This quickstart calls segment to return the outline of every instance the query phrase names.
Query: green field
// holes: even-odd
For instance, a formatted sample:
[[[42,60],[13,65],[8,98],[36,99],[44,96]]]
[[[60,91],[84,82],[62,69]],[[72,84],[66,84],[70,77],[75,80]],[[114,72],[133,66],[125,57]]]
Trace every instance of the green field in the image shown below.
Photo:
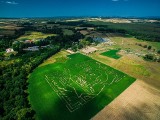
[[[109,50],[109,51],[101,53],[101,55],[103,55],[111,58],[118,59],[121,57],[121,56],[116,53],[120,51],[118,50]]]
[[[56,36],[56,34],[45,34],[41,32],[33,32],[29,31],[25,33],[26,34],[22,36],[17,39],[18,40],[22,41],[27,40],[31,40],[44,39],[50,36]]]
[[[135,78],[129,76],[123,73],[108,66],[86,56],[78,53],[79,54],[75,54],[69,55],[67,60],[63,62],[58,62],[40,67],[34,70],[34,72],[30,75],[29,80],[29,99],[32,106],[35,111],[36,111],[37,119],[44,120],[85,120],[89,119],[95,115],[114,99],[120,94],[129,86],[135,81]]]
[[[72,30],[67,29],[63,29],[63,34],[66,35],[73,35],[74,34]]]

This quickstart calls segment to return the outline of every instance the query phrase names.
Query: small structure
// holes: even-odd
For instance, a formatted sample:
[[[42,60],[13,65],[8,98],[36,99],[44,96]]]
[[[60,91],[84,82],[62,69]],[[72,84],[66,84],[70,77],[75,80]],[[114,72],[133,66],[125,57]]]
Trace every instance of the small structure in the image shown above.
[[[69,52],[68,53],[72,54],[76,53],[74,52],[70,49],[69,49],[65,51]]]
[[[25,40],[24,44],[25,43],[32,43],[34,41],[30,40]]]
[[[105,38],[98,37],[94,37],[93,40],[96,42],[101,42],[99,43],[105,42],[108,40]]]
[[[5,52],[10,53],[15,51],[11,48],[9,48],[5,50],[7,51]]]
[[[82,49],[82,53],[83,52],[86,54],[92,53],[96,51],[97,51],[97,49],[93,47],[89,47]]]
[[[49,45],[45,45],[47,46],[41,46],[41,48],[47,48],[52,46]]]
[[[93,27],[87,27],[87,30],[91,30],[91,31],[96,29]]]
[[[39,50],[39,46],[34,46],[32,47],[25,48],[22,50],[27,51],[38,51]]]

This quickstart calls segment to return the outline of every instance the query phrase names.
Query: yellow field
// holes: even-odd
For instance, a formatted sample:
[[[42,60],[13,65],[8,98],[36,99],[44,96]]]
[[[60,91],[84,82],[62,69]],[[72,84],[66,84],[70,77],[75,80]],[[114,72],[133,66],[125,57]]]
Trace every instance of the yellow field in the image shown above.
[[[56,34],[46,34],[39,32],[26,32],[25,35],[22,36],[17,39],[18,40],[33,40],[33,41],[37,39],[44,39],[50,36],[56,36]]]
[[[61,51],[56,54],[52,56],[41,64],[40,67],[43,66],[54,63],[54,62],[58,61],[62,62],[66,60],[67,59],[67,55],[69,55],[69,53],[65,51]]]

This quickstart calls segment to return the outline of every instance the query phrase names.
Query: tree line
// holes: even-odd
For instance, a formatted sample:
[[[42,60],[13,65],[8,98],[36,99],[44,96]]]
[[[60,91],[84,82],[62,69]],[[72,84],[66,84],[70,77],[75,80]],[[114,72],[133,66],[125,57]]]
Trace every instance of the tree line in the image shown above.
[[[18,53],[18,54],[12,56],[8,59],[5,58],[1,59],[0,70],[0,95],[1,93],[0,100],[0,119],[5,120],[26,120],[35,119],[35,111],[34,111],[29,103],[28,96],[28,81],[27,83],[28,76],[32,71],[46,59],[52,55],[56,53],[61,49],[66,48],[66,49],[70,47],[75,42],[77,42],[84,37],[84,36],[79,33],[80,32],[76,32],[72,35],[64,35],[61,33],[56,36],[54,36],[48,37],[44,40],[48,42],[41,43],[41,45],[48,44],[52,47],[41,49],[38,51],[30,52],[26,52],[22,50],[22,48],[26,46],[20,45],[19,44],[18,48],[23,47],[20,49],[17,49]]]

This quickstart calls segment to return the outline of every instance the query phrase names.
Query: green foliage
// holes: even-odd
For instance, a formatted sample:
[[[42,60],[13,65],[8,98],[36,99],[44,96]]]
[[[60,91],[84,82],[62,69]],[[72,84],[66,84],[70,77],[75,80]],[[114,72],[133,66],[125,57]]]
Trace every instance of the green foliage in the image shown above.
[[[145,59],[143,60],[149,61],[160,62],[160,58],[155,56],[156,55],[150,54],[146,54],[143,58]]]
[[[64,35],[73,35],[74,34],[73,31],[68,29],[64,29],[63,32]]]
[[[27,78],[29,74],[35,68],[46,59],[50,56],[54,54],[58,51],[59,51],[59,46],[55,46],[54,48],[46,49],[40,51],[34,52],[28,52],[24,54],[23,55],[19,53],[17,56],[9,61],[2,61],[0,65],[1,76],[0,77],[0,95],[1,93],[0,99],[1,103],[0,101],[0,118],[2,118],[2,120],[15,119],[19,119],[28,120],[32,119],[35,113],[34,112],[29,104],[28,99],[28,93],[26,92],[28,84],[27,82]]]
[[[71,49],[75,52],[78,50],[78,46],[75,44],[76,45],[72,45]]]
[[[72,43],[76,42],[83,37],[79,32],[75,32],[73,35],[69,36],[64,36],[63,34],[46,38],[45,40],[37,43],[25,44],[22,42],[15,42],[11,44],[14,50],[18,51],[18,54],[15,56],[13,56],[6,60],[2,54],[0,57],[3,59],[0,59],[4,61],[0,64],[0,96],[0,101],[3,101],[1,102],[0,103],[0,119],[5,120],[13,119],[18,119],[27,120],[34,119],[34,113],[29,103],[28,98],[27,86],[28,86],[27,80],[28,76],[32,71],[33,70],[46,59],[52,55],[56,53],[62,48],[66,48],[71,47]],[[47,45],[50,44],[49,48],[40,49],[40,51],[28,52],[24,52],[22,49],[26,47],[37,45]],[[54,31],[46,29],[42,31],[45,33],[50,33],[54,32],[61,33],[61,29],[56,29],[55,27]],[[30,31],[31,30],[28,24],[27,23],[27,28],[24,28]],[[61,62],[66,60],[58,60],[61,61]],[[8,45],[11,42],[7,42]]]
[[[142,46],[145,48],[147,48],[147,45]]]
[[[144,59],[153,61],[154,60],[154,56],[151,54],[146,54],[144,57]]]
[[[67,57],[70,57],[66,62],[62,63],[57,62],[53,64],[50,64],[45,66],[39,67],[30,75],[29,80],[29,91],[30,95],[29,97],[31,104],[36,111],[37,115],[37,119],[46,120],[46,119],[73,120],[85,120],[89,119],[95,115],[95,114],[101,110],[127,88],[131,84],[135,81],[135,79],[121,72],[103,64],[88,57],[81,54],[73,54]],[[68,111],[73,110],[73,112]],[[67,104],[69,101],[69,105]],[[70,107],[70,109],[66,108]]]
[[[148,46],[148,50],[151,50],[152,46]]]
[[[105,32],[116,33],[128,34],[134,36],[138,39],[140,39],[150,41],[155,41],[159,42],[160,40],[160,27],[159,27],[160,25],[156,23],[117,23],[101,22],[87,22],[96,26],[94,27],[97,27],[97,31]]]
[[[100,54],[102,55],[116,59],[119,59],[121,56],[116,53],[120,51],[120,49],[118,50],[110,50],[106,52]]]
[[[90,42],[84,39],[80,40],[79,44],[80,44],[84,47],[88,46],[89,44],[90,46]]]
[[[34,111],[30,108],[25,108],[20,110],[16,113],[17,119],[18,120],[30,120],[33,119],[31,120],[35,119],[34,114],[35,116],[35,111]]]

